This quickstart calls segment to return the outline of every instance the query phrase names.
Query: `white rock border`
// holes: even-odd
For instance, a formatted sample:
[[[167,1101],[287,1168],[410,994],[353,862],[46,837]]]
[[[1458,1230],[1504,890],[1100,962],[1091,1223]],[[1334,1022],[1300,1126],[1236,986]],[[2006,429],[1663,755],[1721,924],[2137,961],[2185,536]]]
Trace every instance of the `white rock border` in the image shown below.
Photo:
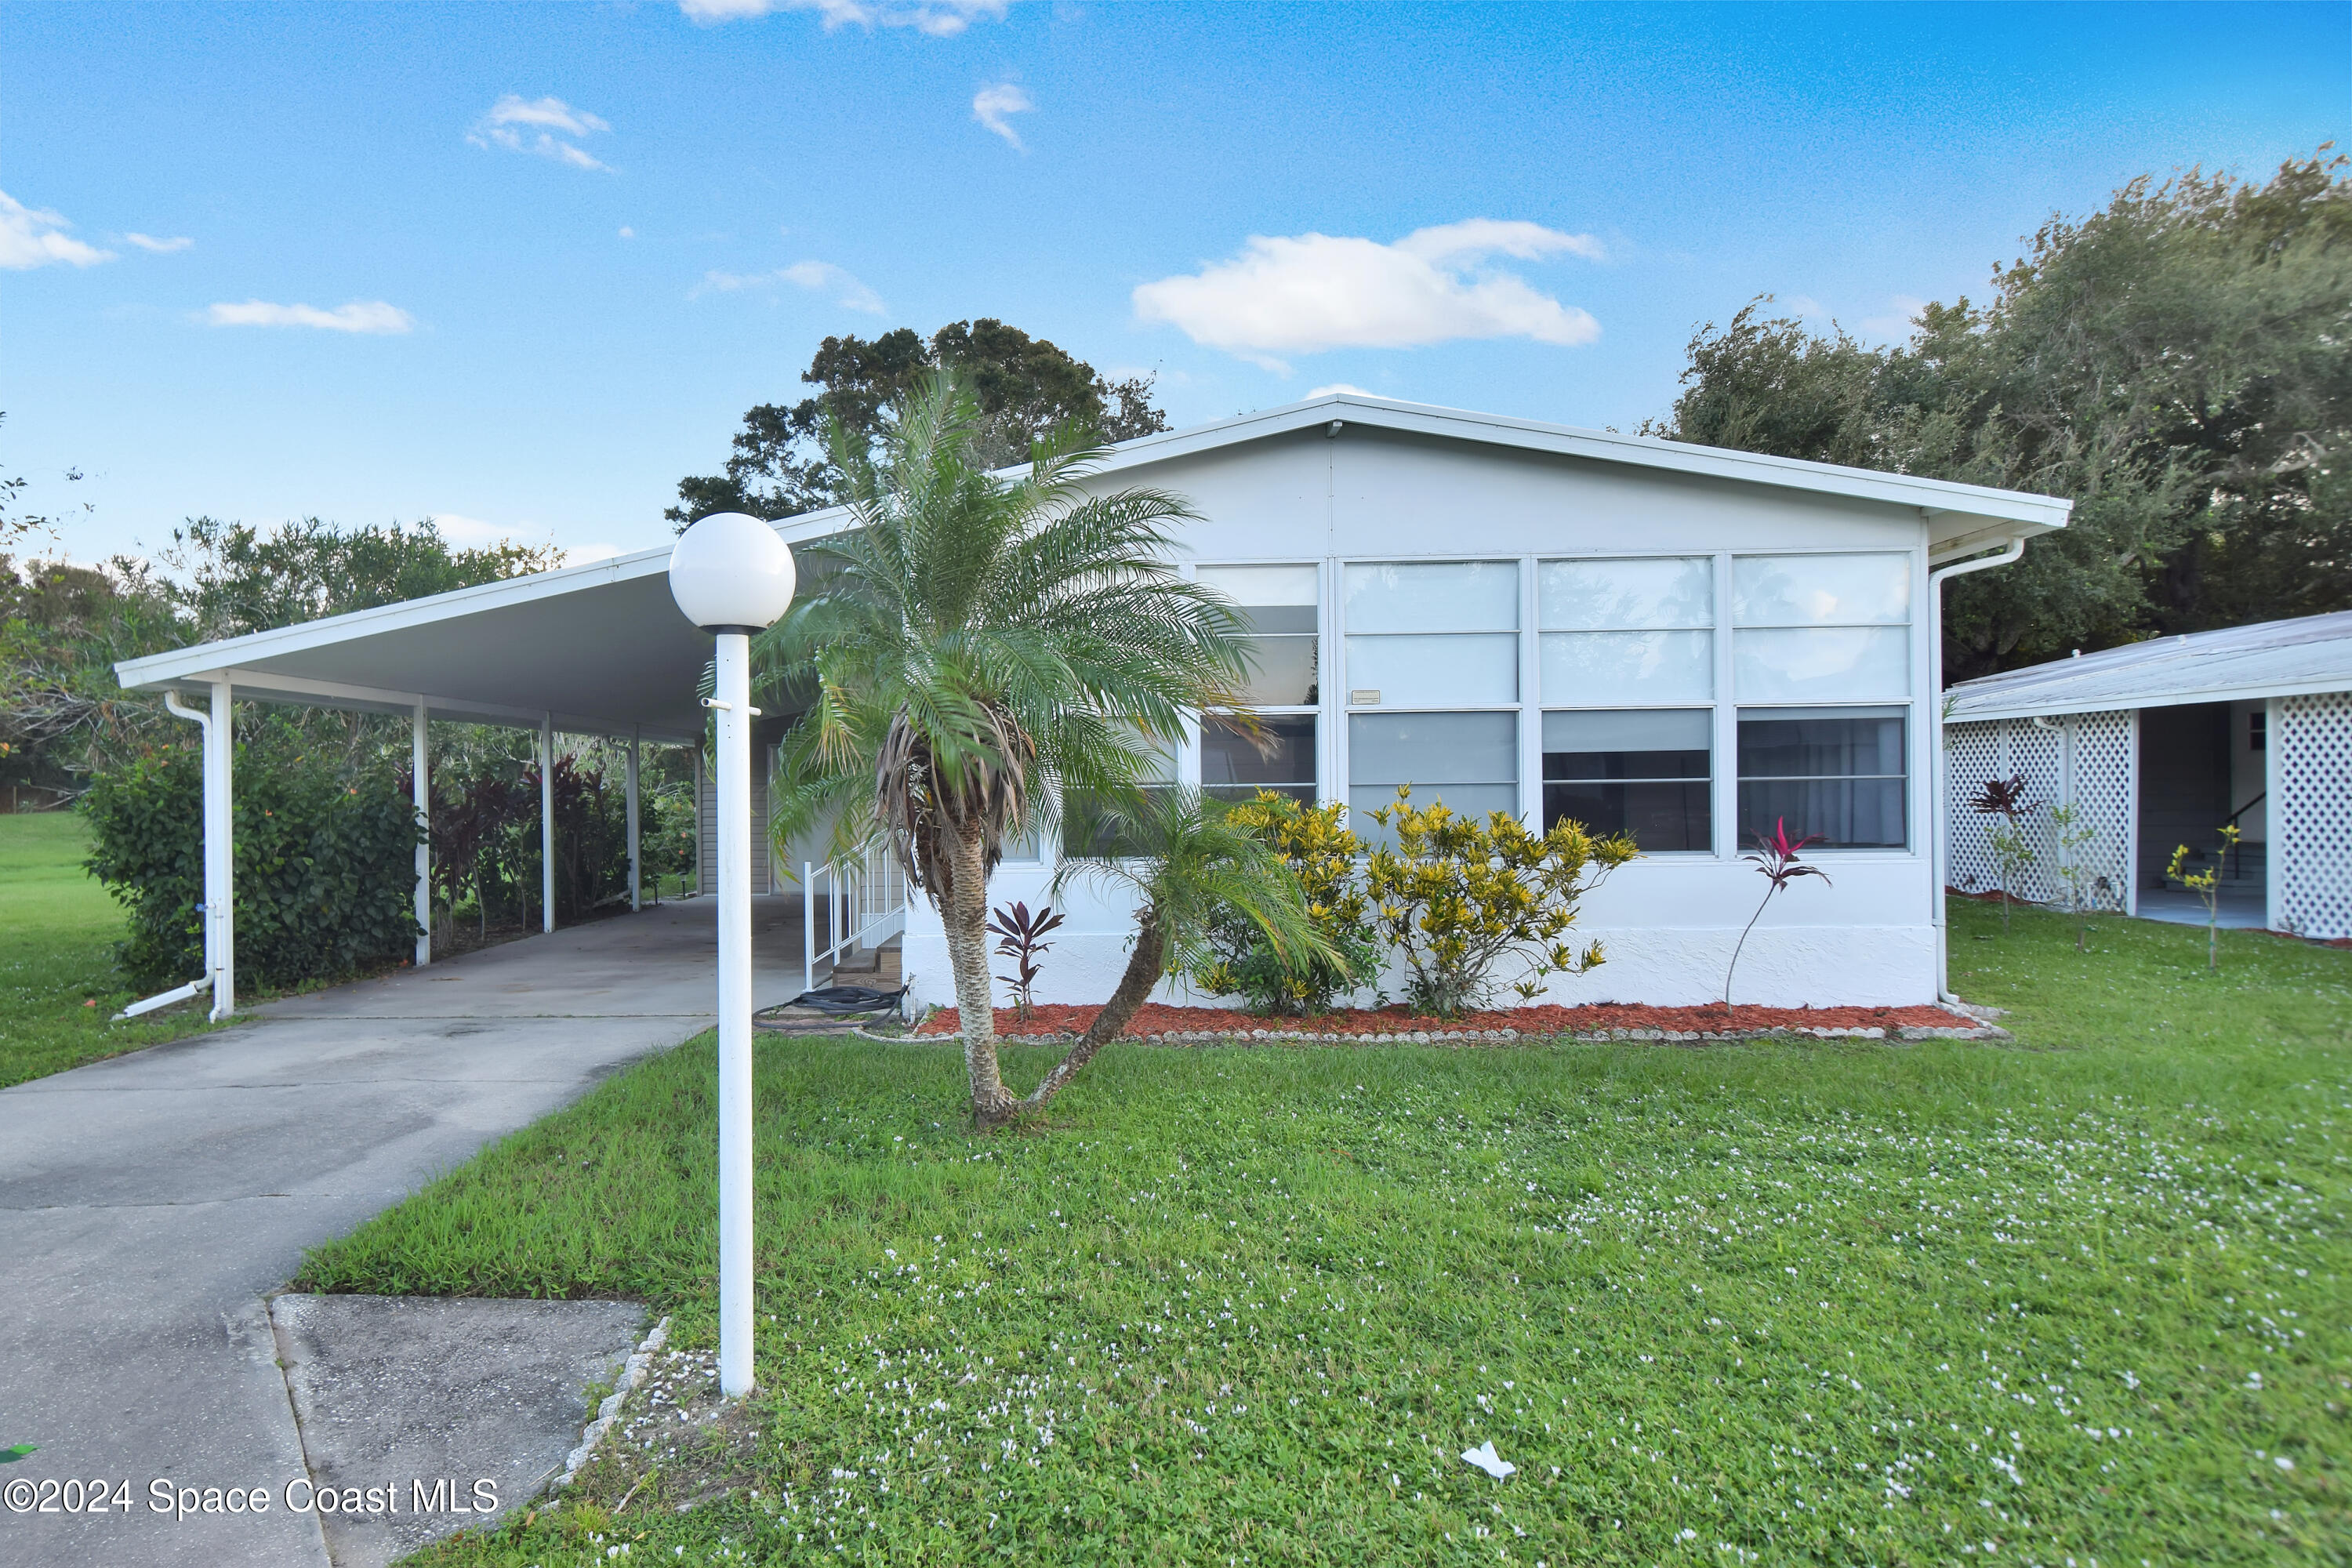
[[[625,1362],[613,1392],[601,1402],[595,1417],[584,1427],[582,1442],[568,1456],[564,1469],[551,1484],[550,1489],[571,1487],[617,1418],[626,1397],[642,1382],[653,1357],[665,1346],[671,1319],[665,1315]]]
[[[1416,1031],[1366,1034],[1287,1029],[1176,1031],[1124,1037],[1122,1043],[1163,1046],[1187,1046],[1220,1043],[1296,1042],[1351,1045],[1471,1042],[1495,1043],[1561,1037],[1585,1043],[1639,1041],[1675,1042],[1717,1041],[1733,1043],[1790,1037],[1920,1040],[1936,1039],[2011,1041],[2013,1037],[2008,1030],[1987,1023],[1973,1026],[1902,1026],[1807,1028],[1794,1026],[1725,1030],[1680,1030],[1626,1028],[1575,1032],[1561,1037],[1514,1029]],[[882,1043],[961,1045],[961,1035],[879,1037],[857,1028],[857,1037]],[[1074,1033],[1047,1035],[999,1035],[999,1043],[1067,1045],[1078,1038]]]

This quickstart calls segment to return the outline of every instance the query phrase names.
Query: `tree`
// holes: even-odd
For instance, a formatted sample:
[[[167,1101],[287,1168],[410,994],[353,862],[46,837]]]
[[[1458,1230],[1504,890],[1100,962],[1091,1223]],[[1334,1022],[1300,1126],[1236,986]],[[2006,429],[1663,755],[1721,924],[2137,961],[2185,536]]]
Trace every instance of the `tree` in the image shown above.
[[[180,576],[171,588],[198,641],[240,636],[551,569],[562,563],[562,551],[505,542],[478,550],[452,547],[431,517],[408,527],[397,522],[342,529],[314,517],[287,522],[269,531],[201,516],[177,529],[160,559]]]
[[[825,339],[800,379],[822,390],[793,405],[764,404],[747,411],[722,474],[682,479],[678,504],[665,514],[681,526],[717,511],[740,511],[772,520],[820,509],[845,498],[845,471],[834,457],[828,428],[848,432],[855,446],[869,452],[884,437],[890,410],[915,394],[926,376],[950,368],[962,379],[981,410],[971,449],[980,466],[997,469],[1028,460],[1033,444],[1061,426],[1076,424],[1100,441],[1114,442],[1168,429],[1167,417],[1150,403],[1151,377],[1112,381],[1057,346],[992,318],[947,324],[926,341],[909,329],[897,329],[868,342],[853,335]]]
[[[63,519],[42,514],[27,512],[22,509],[26,492],[32,483],[21,476],[0,472],[0,552],[17,547],[28,535],[37,532],[57,536]],[[68,468],[61,477],[68,483],[79,482],[85,477],[79,469]],[[86,514],[94,510],[92,504],[85,501],[79,510]],[[0,423],[5,423],[5,414],[0,412]]]
[[[453,549],[431,521],[344,530],[311,518],[268,531],[198,517],[177,530],[161,557],[171,576],[127,555],[101,566],[0,558],[0,742],[10,745],[9,767],[26,781],[67,795],[77,780],[160,746],[185,744],[190,733],[152,695],[122,691],[112,674],[115,661],[549,569],[562,562],[557,551],[506,544],[482,549]],[[406,754],[404,723],[310,710],[297,721],[323,735],[331,725],[348,750],[379,731]]]
[[[1675,439],[2063,495],[2077,503],[2068,529],[2036,542],[2019,564],[1955,583],[1946,624],[1946,666],[1955,679],[2133,639],[2352,606],[2352,481],[2343,459],[2352,437],[2352,183],[2326,147],[2260,185],[2193,171],[2160,186],[2136,179],[2087,218],[2052,217],[1992,279],[1992,301],[1925,307],[1906,343],[1881,349],[1765,313],[1769,296],[1750,302],[1724,327],[1698,330],[1671,418],[1644,431]]]
[[[1164,976],[1192,973],[1213,963],[1215,928],[1237,917],[1255,927],[1283,960],[1295,965],[1334,964],[1340,959],[1309,912],[1303,886],[1279,852],[1226,811],[1209,806],[1196,789],[1183,786],[1148,791],[1131,809],[1119,810],[1121,836],[1143,849],[1141,857],[1065,862],[1056,884],[1077,879],[1103,879],[1131,891],[1138,899],[1137,929],[1129,957],[1111,996],[1076,1044],[1017,1107],[1022,1112],[1044,1108],[1108,1041],[1119,1037]]]
[[[1155,742],[1171,742],[1205,704],[1234,703],[1243,678],[1243,624],[1226,600],[1175,574],[1169,526],[1196,516],[1179,496],[1141,487],[1088,496],[1078,484],[1102,451],[1066,425],[1041,440],[1027,475],[1010,480],[991,474],[975,457],[985,416],[971,387],[954,371],[929,372],[889,419],[878,462],[869,460],[855,431],[835,426],[833,452],[845,475],[852,527],[801,547],[805,595],[754,645],[760,687],[780,709],[803,709],[784,737],[772,829],[779,844],[827,823],[840,849],[885,840],[945,924],[977,1125],[997,1127],[1019,1108],[998,1075],[987,945],[987,881],[1006,840],[1053,816],[1066,795],[1118,799],[1131,792]]]

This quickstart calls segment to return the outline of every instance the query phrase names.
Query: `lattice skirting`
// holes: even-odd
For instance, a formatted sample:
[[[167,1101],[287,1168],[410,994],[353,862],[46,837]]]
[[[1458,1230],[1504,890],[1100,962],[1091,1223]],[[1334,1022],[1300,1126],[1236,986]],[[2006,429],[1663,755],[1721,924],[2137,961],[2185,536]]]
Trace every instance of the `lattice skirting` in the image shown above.
[[[2270,805],[2272,873],[2277,918],[2283,928],[2315,940],[2352,938],[2352,691],[2273,699],[2270,734],[2274,797]]]
[[[2010,894],[2032,902],[2069,903],[2074,896],[2069,868],[2080,868],[2084,900],[2095,909],[2121,912],[2128,908],[2137,798],[2136,716],[2128,711],[2067,715],[2037,722],[2028,720],[1951,723],[1945,726],[1948,881],[1966,891],[1993,891],[2001,886],[2002,872],[1990,842],[1995,817],[1973,811],[1969,804],[1990,780],[2023,776],[2029,809],[2022,823],[2033,846],[2032,865],[2013,876]],[[2072,804],[2096,836],[2068,857],[2061,853],[2053,812]]]

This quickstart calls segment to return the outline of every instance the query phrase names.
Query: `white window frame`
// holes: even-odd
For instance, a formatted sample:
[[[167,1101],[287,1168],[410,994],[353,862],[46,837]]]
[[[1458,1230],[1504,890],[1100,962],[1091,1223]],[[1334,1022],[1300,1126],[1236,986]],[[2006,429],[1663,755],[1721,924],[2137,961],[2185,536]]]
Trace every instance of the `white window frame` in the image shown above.
[[[1270,716],[1313,716],[1316,776],[1310,782],[1318,800],[1323,798],[1330,748],[1332,679],[1333,576],[1328,558],[1287,557],[1223,558],[1189,563],[1182,574],[1196,583],[1201,571],[1244,567],[1310,567],[1316,572],[1318,589],[1316,616],[1318,703],[1255,706],[1250,711]],[[1202,773],[1203,747],[1198,722],[1187,723],[1185,742],[1179,757],[1179,779],[1205,794]]]
[[[1534,622],[1534,554],[1482,553],[1462,554],[1381,552],[1374,555],[1329,556],[1325,585],[1330,609],[1325,623],[1331,628],[1326,653],[1341,662],[1324,666],[1327,724],[1333,733],[1331,793],[1325,797],[1341,802],[1352,826],[1352,759],[1349,752],[1349,721],[1355,714],[1492,712],[1517,714],[1518,778],[1514,783],[1518,819],[1525,823],[1540,817],[1540,711],[1528,699],[1531,653],[1539,653]],[[1517,700],[1511,703],[1389,704],[1356,706],[1344,660],[1349,632],[1346,625],[1346,573],[1353,565],[1515,564],[1518,581]],[[1444,633],[1352,634],[1369,636],[1430,636],[1498,637],[1509,634],[1493,630]],[[1530,771],[1538,780],[1535,806],[1528,805]],[[1339,679],[1328,678],[1336,668]]]

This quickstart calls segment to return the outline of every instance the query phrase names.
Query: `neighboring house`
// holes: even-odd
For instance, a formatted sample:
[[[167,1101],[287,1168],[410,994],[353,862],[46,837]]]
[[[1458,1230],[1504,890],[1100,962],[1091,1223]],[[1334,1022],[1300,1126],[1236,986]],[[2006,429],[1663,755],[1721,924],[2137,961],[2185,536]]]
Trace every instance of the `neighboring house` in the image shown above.
[[[1553,988],[1554,998],[1689,1004],[1717,996],[1726,962],[1764,885],[1740,855],[1781,819],[1834,879],[1774,902],[1742,959],[1743,1001],[1900,1005],[1931,1000],[1940,988],[1942,899],[1935,851],[1937,578],[2015,559],[2027,538],[2064,525],[2069,503],[2039,496],[1340,395],[1118,447],[1090,486],[1152,485],[1188,495],[1204,520],[1184,531],[1185,569],[1233,595],[1255,627],[1255,700],[1268,752],[1211,722],[1170,752],[1164,775],[1233,798],[1264,786],[1370,810],[1410,782],[1416,800],[1632,832],[1645,852],[1588,900],[1580,931],[1608,942],[1606,967]],[[218,679],[244,695],[649,737],[698,733],[695,689],[709,649],[667,599],[666,552],[656,551],[123,665],[126,685],[197,689]],[[1132,910],[1082,884],[1057,899],[1069,917],[1043,968],[1040,1001],[1100,1001],[1124,961]],[[904,912],[904,967],[920,1001],[952,1000],[939,918],[919,899]],[[1059,846],[1021,845],[996,874],[995,900],[1049,899]],[[837,510],[777,524],[789,542],[841,527]],[[804,844],[779,857],[779,874],[816,853]]]
[[[1986,840],[1990,820],[1968,805],[1988,779],[2024,776],[2042,862],[2013,892],[2042,901],[2064,898],[2049,812],[2072,802],[2099,837],[2082,852],[2095,870],[2098,907],[2160,918],[2205,918],[2202,903],[2165,875],[2177,848],[2188,846],[2192,875],[2220,865],[2222,922],[2325,938],[2352,938],[2352,611],[2148,640],[1957,684],[1946,695],[1951,884],[1965,890],[1990,890],[2000,878]],[[2223,855],[2220,827],[2237,826],[2241,842]]]

